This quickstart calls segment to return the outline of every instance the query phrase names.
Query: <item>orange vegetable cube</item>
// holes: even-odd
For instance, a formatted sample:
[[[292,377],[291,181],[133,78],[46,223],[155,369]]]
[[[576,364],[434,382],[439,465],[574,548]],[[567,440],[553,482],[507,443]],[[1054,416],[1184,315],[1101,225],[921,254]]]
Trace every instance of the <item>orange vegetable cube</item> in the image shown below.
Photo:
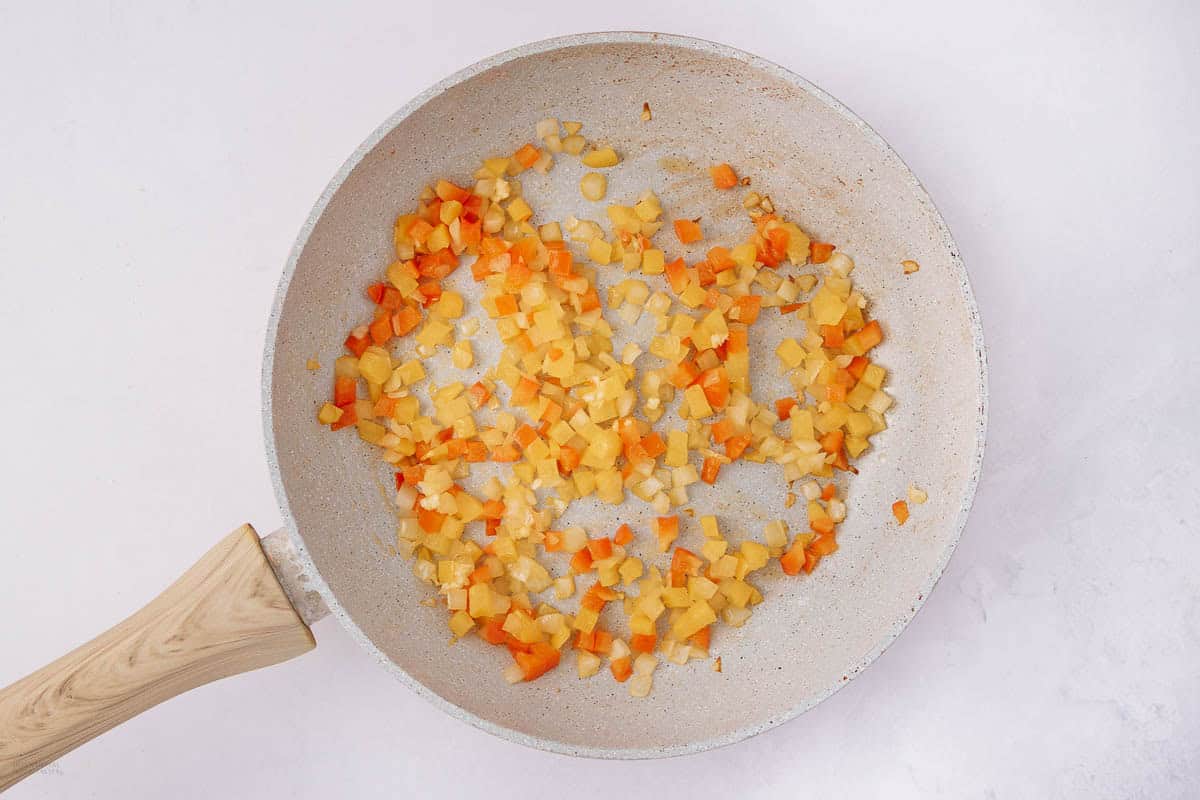
[[[698,221],[686,220],[675,220],[673,223],[674,230],[681,244],[690,244],[703,240],[703,235]]]
[[[534,163],[536,163],[540,156],[540,151],[531,144],[527,143],[514,153],[513,158],[524,168],[532,167]]]
[[[357,392],[357,383],[356,379],[346,376],[335,376],[334,397],[334,405],[341,407],[348,403],[352,403],[355,401]]]
[[[411,332],[419,325],[422,320],[423,315],[419,308],[412,306],[404,306],[395,312],[391,318],[391,325],[393,333],[397,336],[404,336]]]
[[[892,504],[892,512],[898,523],[901,525],[905,524],[909,517],[909,509],[906,501],[900,500]]]
[[[726,441],[726,455],[732,461],[736,460],[742,456],[751,443],[751,438],[746,435],[732,437]]]
[[[665,552],[668,548],[671,542],[678,538],[679,532],[679,519],[677,515],[666,517],[657,517],[654,521],[654,526],[660,552]]]
[[[829,259],[835,249],[834,245],[829,243],[812,241],[810,245],[810,256],[812,263],[817,264],[826,263]]]
[[[536,400],[540,385],[537,381],[528,377],[522,376],[517,386],[513,391],[511,397],[511,404],[518,406],[528,405]]]
[[[678,294],[684,290],[690,281],[686,268],[685,262],[681,257],[669,263],[664,266],[664,270],[668,281],[673,291]]]
[[[587,544],[587,549],[590,553],[593,561],[608,558],[613,555],[613,543],[611,539],[605,537],[591,540]]]
[[[439,179],[436,184],[435,189],[435,193],[440,200],[447,201],[452,201],[465,202],[471,194],[466,190],[448,181]]]
[[[715,188],[723,190],[735,187],[738,183],[738,177],[732,167],[727,162],[708,168]]]
[[[534,642],[530,647],[529,652],[513,651],[513,656],[522,671],[523,676],[525,681],[532,681],[557,666],[560,660],[560,652],[546,642]]]
[[[636,653],[649,653],[653,651],[657,641],[657,634],[633,634],[630,640],[630,649]]]
[[[574,554],[569,564],[570,569],[576,573],[584,573],[591,570],[593,559],[589,550],[585,547]]]

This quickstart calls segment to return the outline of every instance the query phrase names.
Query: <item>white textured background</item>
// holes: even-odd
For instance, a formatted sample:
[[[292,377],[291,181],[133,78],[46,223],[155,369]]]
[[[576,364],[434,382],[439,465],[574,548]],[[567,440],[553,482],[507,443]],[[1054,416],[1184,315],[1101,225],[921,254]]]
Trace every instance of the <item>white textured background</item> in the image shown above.
[[[864,676],[799,720],[730,749],[658,763],[589,763],[522,749],[446,717],[387,677],[331,620],[317,625],[318,650],[300,660],[210,686],[165,704],[68,756],[11,791],[11,798],[619,797],[1179,798],[1200,796],[1200,658],[1197,302],[1200,298],[1200,12],[1192,2],[885,3],[624,2],[558,4],[393,2],[320,6],[292,1],[267,4],[0,3],[0,329],[11,357],[0,392],[5,438],[0,454],[0,684],[8,683],[98,632],[146,601],[228,529],[245,520],[268,532],[279,524],[259,433],[259,373],[265,321],[280,269],[311,204],[343,160],[375,126],[420,89],[482,57],[532,39],[591,29],[663,30],[725,41],[792,68],[850,105],[898,149],[940,204],[967,261],[990,343],[991,423],[985,472],[968,530],[942,582],[906,633]]]

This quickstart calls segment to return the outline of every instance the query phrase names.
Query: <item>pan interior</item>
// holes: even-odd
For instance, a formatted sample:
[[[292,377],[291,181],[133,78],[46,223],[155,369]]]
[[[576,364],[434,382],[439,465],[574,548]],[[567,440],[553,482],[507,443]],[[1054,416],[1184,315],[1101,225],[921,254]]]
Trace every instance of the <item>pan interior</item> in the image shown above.
[[[870,662],[905,625],[937,578],[958,538],[978,475],[985,399],[978,324],[962,267],[941,217],[906,167],[878,138],[846,111],[777,67],[716,45],[656,35],[606,34],[535,45],[498,57],[418,98],[351,161],[298,245],[273,318],[266,378],[268,440],[285,517],[329,591],[330,604],[347,625],[418,689],[466,712],[469,720],[510,738],[563,752],[616,756],[666,755],[722,744],[776,724],[826,697]],[[897,403],[849,486],[849,516],[839,534],[840,551],[807,577],[787,578],[772,566],[756,581],[767,597],[745,627],[717,631],[713,650],[724,662],[719,675],[705,662],[660,666],[650,698],[638,700],[610,679],[578,680],[569,654],[561,668],[532,684],[507,686],[500,673],[508,657],[472,637],[450,647],[445,610],[422,605],[434,592],[411,574],[411,563],[386,552],[396,526],[386,498],[390,474],[370,447],[348,430],[334,436],[316,424],[315,409],[330,396],[332,363],[348,330],[371,316],[363,288],[380,277],[392,254],[391,223],[433,178],[449,176],[466,185],[480,157],[514,152],[544,117],[583,121],[587,137],[614,145],[625,159],[610,175],[607,202],[630,202],[647,186],[660,195],[668,216],[702,217],[708,238],[735,244],[748,230],[738,191],[714,192],[705,167],[726,160],[816,238],[836,243],[858,263],[854,276],[889,335],[875,358],[889,370],[888,387]],[[740,463],[723,471],[718,485],[694,493],[693,509],[717,514],[732,540],[759,535],[764,521],[783,517],[800,530],[804,504],[786,510],[779,467]],[[577,189],[582,166],[563,155],[548,176],[522,175],[522,184],[541,221],[575,216],[603,220],[603,205],[586,203]],[[785,333],[780,314],[766,313],[752,331],[755,397],[765,401],[790,393],[775,371],[774,346]],[[619,509],[576,502],[570,517],[604,533],[626,520],[648,541],[651,508],[632,497]],[[490,323],[472,299],[476,291],[465,267],[452,279],[468,297],[468,314],[485,322],[474,342],[481,362],[494,361]],[[902,529],[891,520],[890,507],[912,482],[928,491],[930,499]],[[699,526],[686,520],[679,545],[699,547]],[[906,277],[899,266],[904,258],[919,261],[920,273]],[[669,254],[679,249],[666,229],[658,238]],[[317,374],[305,369],[312,356],[324,366]],[[653,120],[641,120],[642,103],[651,104]],[[644,551],[651,564],[666,559]]]

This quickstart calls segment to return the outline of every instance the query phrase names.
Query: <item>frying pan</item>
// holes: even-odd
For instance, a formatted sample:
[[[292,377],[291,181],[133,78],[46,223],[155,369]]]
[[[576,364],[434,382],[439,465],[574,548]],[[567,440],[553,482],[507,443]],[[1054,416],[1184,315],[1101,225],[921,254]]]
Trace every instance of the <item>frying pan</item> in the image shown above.
[[[912,618],[940,575],[962,531],[980,471],[986,416],[986,370],[981,328],[963,264],[945,223],[916,178],[876,133],[826,93],[774,64],[719,44],[662,34],[599,33],[542,41],[495,56],[450,77],[405,105],[350,157],[316,204],[287,263],[271,315],[263,371],[264,424],[269,464],[286,528],[261,541],[248,525],[227,536],[147,607],[91,642],[0,692],[0,789],[146,708],[209,681],[297,656],[316,646],[308,626],[330,612],[398,679],[448,712],[504,738],[560,753],[609,758],[644,758],[689,753],[735,742],[794,717],[834,692],[873,661]],[[719,674],[703,662],[659,667],[650,698],[632,699],[623,685],[602,678],[580,681],[567,663],[536,682],[510,686],[502,679],[503,654],[471,636],[449,647],[445,613],[392,547],[396,521],[383,496],[384,465],[356,435],[319,428],[313,411],[329,394],[331,365],[346,331],[370,316],[363,290],[390,261],[392,219],[435,177],[454,176],[464,183],[481,157],[515,151],[542,117],[581,120],[587,136],[616,146],[624,163],[610,174],[609,202],[629,201],[650,186],[672,216],[703,217],[709,240],[739,241],[748,230],[739,192],[713,192],[705,166],[728,160],[787,216],[856,258],[855,276],[888,334],[876,357],[887,369],[896,406],[848,485],[849,515],[839,534],[840,550],[809,577],[789,578],[769,569],[758,582],[767,598],[743,628],[720,627],[712,643],[724,666]],[[732,540],[759,534],[764,521],[782,517],[799,527],[803,504],[787,510],[778,467],[738,462],[692,498],[694,509],[717,515]],[[603,216],[577,193],[582,166],[563,157],[547,176],[525,173],[521,181],[541,219]],[[787,332],[783,315],[765,314],[751,339],[756,398],[769,399],[791,393],[774,369],[773,348]],[[652,511],[633,498],[617,508],[576,500],[562,522],[610,532],[621,522],[645,523]],[[913,482],[931,497],[901,529],[888,512]],[[494,363],[496,339],[486,322],[475,342],[480,363]],[[475,293],[465,268],[449,280],[470,299]],[[443,384],[450,373],[431,360],[430,378]],[[917,260],[921,271],[905,276],[899,262]],[[312,374],[305,362],[315,355],[326,368]],[[680,545],[701,534],[685,526]]]

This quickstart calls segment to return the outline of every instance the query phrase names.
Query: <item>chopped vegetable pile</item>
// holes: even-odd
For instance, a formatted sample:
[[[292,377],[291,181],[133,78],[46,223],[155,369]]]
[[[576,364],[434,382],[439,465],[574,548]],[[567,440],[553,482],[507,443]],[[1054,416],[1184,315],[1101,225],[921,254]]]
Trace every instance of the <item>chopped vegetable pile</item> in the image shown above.
[[[422,194],[416,212],[399,215],[394,227],[395,260],[366,292],[376,308],[370,322],[352,330],[335,365],[333,398],[318,410],[318,421],[336,430],[353,426],[394,470],[399,551],[414,559],[415,575],[436,587],[455,640],[472,634],[511,653],[508,681],[532,681],[558,665],[565,648],[573,649],[580,678],[606,671],[638,698],[648,694],[660,658],[678,664],[707,657],[721,625],[741,627],[764,597],[753,580],[776,561],[785,575],[808,574],[838,549],[837,528],[848,513],[835,482],[883,429],[892,398],[882,389],[887,373],[869,357],[884,335],[851,280],[852,259],[778,215],[769,199],[749,191],[742,202],[751,220],[747,239],[729,248],[715,243],[691,265],[669,251],[705,240],[703,221],[681,213],[668,221],[658,198],[647,189],[631,205],[607,205],[608,234],[597,222],[572,218],[539,225],[517,177],[527,169],[546,173],[560,153],[579,157],[589,170],[579,186],[584,198],[598,202],[608,191],[604,172],[621,162],[616,150],[587,143],[578,124],[550,119],[536,125],[541,147],[525,144],[508,157],[485,159],[468,189],[442,179]],[[721,470],[737,460],[777,464],[788,487],[787,508],[804,499],[808,529],[793,534],[782,519],[765,524],[759,541],[728,542],[717,517],[692,513],[688,487],[722,480]],[[430,386],[423,363],[442,352],[459,371],[474,367],[477,320],[464,319],[468,300],[442,284],[466,256],[481,291],[474,301],[491,319],[504,350],[479,381]],[[796,333],[779,344],[775,354],[795,393],[768,401],[753,396],[749,331],[766,312],[790,316]],[[629,494],[643,502],[616,531],[555,526],[573,500],[588,497],[621,505]],[[654,336],[615,351],[613,324],[632,328],[644,314],[653,319]],[[727,163],[710,168],[714,192],[747,185]],[[483,461],[505,466],[472,494],[462,484]],[[602,294],[595,279],[602,269],[629,275]],[[895,515],[903,523],[908,508],[899,501]],[[559,607],[578,594],[576,611]],[[821,264],[820,276],[802,269]]]

